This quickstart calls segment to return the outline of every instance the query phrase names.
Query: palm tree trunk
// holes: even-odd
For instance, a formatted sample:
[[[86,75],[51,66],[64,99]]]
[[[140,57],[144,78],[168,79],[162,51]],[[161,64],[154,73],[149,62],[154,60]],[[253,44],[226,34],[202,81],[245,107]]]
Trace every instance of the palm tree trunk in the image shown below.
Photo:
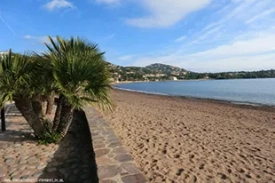
[[[32,101],[29,99],[15,99],[15,104],[18,109],[29,124],[33,130],[35,135],[38,137],[40,137],[43,135],[44,131],[43,121],[42,118],[39,117],[34,110],[32,105]]]
[[[45,100],[43,100],[42,103],[42,113],[44,117],[46,114],[47,105],[47,101]]]
[[[55,94],[56,93],[52,92],[47,96],[47,103],[46,114],[50,115],[52,113],[54,104]]]
[[[40,117],[38,118],[43,118],[43,108],[42,104],[43,106],[42,102],[43,103],[42,99],[40,95],[35,95],[37,96],[33,96],[32,101],[32,105],[34,112]]]
[[[64,96],[61,94],[60,93],[59,99],[57,104],[57,108],[56,109],[54,118],[53,122],[53,126],[52,130],[55,131],[56,131],[59,125],[61,118],[62,104],[63,106],[64,100]]]
[[[65,136],[67,133],[70,125],[72,121],[73,115],[74,110],[72,106],[65,101],[64,102],[62,108],[61,114],[61,118],[58,126],[57,131],[61,136],[61,138],[65,137]]]

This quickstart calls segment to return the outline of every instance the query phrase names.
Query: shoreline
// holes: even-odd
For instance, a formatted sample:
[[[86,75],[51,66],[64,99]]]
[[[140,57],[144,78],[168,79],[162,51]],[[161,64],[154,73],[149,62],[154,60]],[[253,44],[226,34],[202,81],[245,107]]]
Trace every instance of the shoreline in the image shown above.
[[[275,110],[275,105],[271,105],[256,103],[246,102],[236,101],[232,101],[219,99],[203,98],[188,96],[182,96],[165,94],[159,93],[147,92],[135,90],[127,89],[120,88],[115,86],[111,89],[116,90],[123,91],[132,93],[148,95],[152,95],[168,97],[177,99],[190,100],[199,102],[201,101],[220,104],[230,105],[242,108],[255,109],[261,110],[274,112]]]

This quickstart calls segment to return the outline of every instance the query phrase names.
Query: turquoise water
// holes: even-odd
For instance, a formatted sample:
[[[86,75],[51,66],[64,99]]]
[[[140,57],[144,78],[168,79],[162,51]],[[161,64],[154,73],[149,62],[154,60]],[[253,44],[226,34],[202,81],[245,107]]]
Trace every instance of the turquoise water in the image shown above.
[[[167,95],[191,97],[222,100],[229,101],[239,103],[250,103],[254,104],[275,105],[275,78],[270,79],[246,79],[224,80],[200,80],[178,81],[151,82],[130,83],[124,84],[119,84],[115,86],[119,88],[127,90]]]

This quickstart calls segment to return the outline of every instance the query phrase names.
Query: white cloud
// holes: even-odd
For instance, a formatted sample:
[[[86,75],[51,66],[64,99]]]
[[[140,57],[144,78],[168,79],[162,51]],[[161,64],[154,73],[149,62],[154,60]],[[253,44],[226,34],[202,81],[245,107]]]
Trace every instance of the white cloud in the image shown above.
[[[184,41],[187,37],[186,36],[182,36],[174,40],[176,42],[180,42]]]
[[[180,50],[176,50],[168,54],[164,54],[159,56],[140,56],[135,58],[133,65],[143,66],[151,64],[156,62],[160,63],[173,65],[188,69],[193,71],[206,72],[236,71],[243,70],[275,69],[275,44],[274,46],[275,38],[274,29],[270,29],[267,31],[263,31],[256,34],[248,33],[244,33],[243,35],[239,35],[238,39],[230,43],[225,43],[218,46],[214,48],[189,54],[185,54]]]
[[[275,38],[275,34],[270,34],[272,35],[266,35],[262,37],[255,38],[248,40],[242,40],[236,41],[231,44],[227,44],[219,46],[219,47],[202,52],[196,53],[192,55],[191,55],[194,59],[198,59],[202,57],[205,59],[211,59],[215,58],[216,59],[226,57],[238,56],[251,55],[259,54],[272,51],[275,51],[275,44],[274,46]]]
[[[97,3],[108,4],[116,4],[120,2],[120,0],[96,0]]]
[[[205,7],[209,4],[211,0],[196,0],[192,1],[182,0],[140,0],[139,3],[141,3],[144,8],[149,12],[149,15],[144,17],[136,18],[131,18],[127,19],[127,23],[134,26],[141,27],[152,27],[150,28],[159,27],[167,27],[171,26],[175,24],[181,20],[187,15],[190,13],[197,11]]]
[[[130,61],[134,59],[135,55],[126,55],[118,57],[118,60],[123,61]]]
[[[51,0],[50,2],[46,3],[44,7],[48,10],[51,11],[55,9],[66,8],[75,8],[75,6],[73,5],[74,4],[66,0]]]
[[[226,7],[217,11],[213,10],[213,13],[209,13],[205,19],[200,22],[202,26],[198,28],[194,28],[186,30],[188,39],[183,36],[176,39],[168,46],[173,47],[168,52],[166,48],[151,54],[136,55],[132,60],[132,65],[143,66],[158,62],[177,66],[195,71],[204,72],[236,71],[245,70],[275,69],[275,19],[275,0],[231,0],[231,2],[225,1],[217,7]],[[220,1],[212,1],[213,3],[207,8],[214,7]],[[172,8],[167,5],[167,9]]]
[[[272,15],[270,14],[275,14],[275,8],[270,8],[272,9],[269,9],[263,12],[258,14],[255,16],[254,16],[246,21],[247,24],[249,24],[259,20],[262,20],[263,18],[267,18],[265,17]]]
[[[48,37],[49,36],[36,36],[26,35],[22,38],[29,40],[34,40],[36,42],[44,44],[45,43],[50,43],[50,41]],[[54,40],[57,38],[53,38]]]

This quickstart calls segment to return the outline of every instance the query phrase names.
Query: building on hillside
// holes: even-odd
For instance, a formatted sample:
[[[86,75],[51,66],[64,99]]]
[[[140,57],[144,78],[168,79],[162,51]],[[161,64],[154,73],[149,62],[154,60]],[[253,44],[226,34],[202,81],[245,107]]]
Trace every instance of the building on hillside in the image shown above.
[[[174,81],[178,80],[177,77],[171,76],[170,75],[169,79]]]
[[[0,51],[0,57],[1,57],[8,54],[8,52],[2,51]]]

